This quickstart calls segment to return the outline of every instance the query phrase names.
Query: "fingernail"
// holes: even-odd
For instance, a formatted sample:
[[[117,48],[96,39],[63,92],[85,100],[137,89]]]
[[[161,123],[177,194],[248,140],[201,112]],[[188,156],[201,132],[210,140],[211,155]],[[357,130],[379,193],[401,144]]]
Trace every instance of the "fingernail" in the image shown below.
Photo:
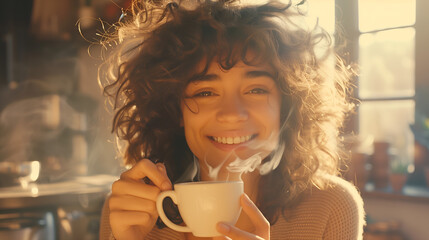
[[[157,167],[159,170],[165,172],[165,168],[162,164],[158,164]]]
[[[221,233],[228,233],[230,231],[230,227],[227,225],[223,223],[218,223],[217,226],[218,231]]]
[[[168,190],[172,188],[170,183],[168,182],[163,182],[161,185],[161,189],[164,190]]]

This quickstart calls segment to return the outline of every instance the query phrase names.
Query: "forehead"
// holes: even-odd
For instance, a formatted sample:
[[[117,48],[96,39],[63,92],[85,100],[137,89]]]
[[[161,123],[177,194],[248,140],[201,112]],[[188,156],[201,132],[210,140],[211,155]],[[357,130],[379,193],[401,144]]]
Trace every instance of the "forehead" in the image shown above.
[[[244,48],[240,45],[231,46],[231,49],[218,49],[213,52],[208,52],[202,55],[197,64],[196,71],[201,73],[206,67],[214,69],[212,68],[216,65],[221,66],[225,71],[233,67],[242,67],[249,66],[263,68],[273,68],[270,70],[275,70],[272,66],[273,56],[270,57],[262,52],[255,50],[251,48]]]
[[[231,68],[238,69],[244,69],[250,71],[265,71],[269,73],[274,76],[276,72],[274,68],[268,60],[264,60],[250,57],[245,57],[244,59],[224,60],[217,56],[210,60],[205,57],[199,61],[195,68],[195,74],[200,75],[204,75],[217,72],[222,73],[227,73]]]
[[[232,79],[238,78],[243,79],[253,79],[263,77],[267,77],[275,82],[275,74],[271,67],[267,64],[255,65],[249,65],[240,61],[233,65],[232,67],[228,68],[223,67],[222,65],[216,62],[211,62],[209,65],[201,64],[200,68],[207,68],[201,72],[193,77],[188,83],[193,82],[208,81],[224,79],[229,79],[231,75]]]
[[[239,61],[230,68],[233,69],[231,68],[242,70],[247,70],[251,71],[256,70],[266,71],[270,73],[274,72],[273,71],[272,69],[269,65],[265,63],[266,64],[247,64],[242,61]],[[229,69],[224,68],[222,65],[216,62],[211,62],[208,66],[208,68],[207,73],[218,72],[223,72],[227,73]]]

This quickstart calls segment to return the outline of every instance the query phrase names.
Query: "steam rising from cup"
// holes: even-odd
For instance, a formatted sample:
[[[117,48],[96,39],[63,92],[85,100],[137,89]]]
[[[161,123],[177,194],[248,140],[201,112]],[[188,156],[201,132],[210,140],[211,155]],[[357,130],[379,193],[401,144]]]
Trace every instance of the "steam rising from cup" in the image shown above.
[[[279,145],[281,133],[288,128],[288,121],[295,108],[291,108],[281,127],[277,133],[272,133],[269,138],[263,141],[257,141],[244,146],[250,149],[257,150],[256,153],[244,159],[239,157],[236,153],[235,150],[230,152],[217,166],[211,166],[207,160],[207,152],[204,162],[208,170],[208,175],[211,180],[231,180],[229,173],[226,179],[219,179],[219,173],[224,166],[228,159],[234,158],[234,160],[229,162],[225,169],[232,175],[238,175],[240,180],[242,175],[243,174],[253,172],[257,169],[261,175],[265,175],[276,169],[279,165],[282,158],[285,147],[284,143]],[[198,161],[194,156],[194,162],[198,162]],[[268,156],[268,160],[264,162],[264,161]]]

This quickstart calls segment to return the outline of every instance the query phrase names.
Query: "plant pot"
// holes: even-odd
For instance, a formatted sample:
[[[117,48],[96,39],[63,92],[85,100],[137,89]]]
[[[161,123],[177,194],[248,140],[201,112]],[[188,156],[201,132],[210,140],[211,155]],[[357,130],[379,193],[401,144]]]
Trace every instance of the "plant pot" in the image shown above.
[[[371,162],[372,168],[371,173],[371,177],[374,183],[376,189],[382,189],[388,187],[389,181],[389,167],[390,157],[388,151],[390,144],[386,142],[375,142],[373,143],[374,147],[374,152],[372,156],[371,157]]]
[[[363,191],[367,182],[368,178],[368,171],[366,167],[366,166],[368,159],[368,155],[367,155],[363,153],[352,153],[351,160],[348,171],[345,176],[346,179],[351,182],[361,191]]]
[[[389,176],[390,180],[390,183],[393,191],[396,192],[401,192],[407,180],[407,176],[406,174],[398,173],[393,173]]]

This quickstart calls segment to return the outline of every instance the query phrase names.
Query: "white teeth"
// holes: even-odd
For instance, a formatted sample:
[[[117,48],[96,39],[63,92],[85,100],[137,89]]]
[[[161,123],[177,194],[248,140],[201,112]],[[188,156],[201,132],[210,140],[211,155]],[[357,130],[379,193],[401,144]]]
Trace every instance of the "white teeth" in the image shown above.
[[[238,144],[249,141],[251,137],[250,134],[249,136],[233,137],[213,137],[214,140],[219,143],[226,144]]]

